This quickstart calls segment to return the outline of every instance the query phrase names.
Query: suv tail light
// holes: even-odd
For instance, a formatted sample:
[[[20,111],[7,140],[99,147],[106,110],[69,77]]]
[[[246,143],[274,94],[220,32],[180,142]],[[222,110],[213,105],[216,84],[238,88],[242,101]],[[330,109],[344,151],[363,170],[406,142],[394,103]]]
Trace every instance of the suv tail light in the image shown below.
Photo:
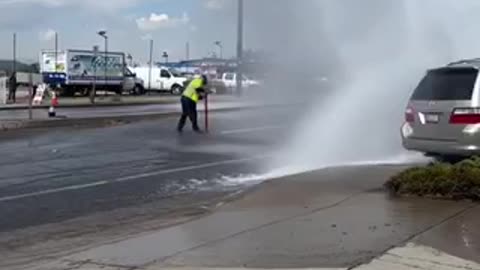
[[[410,107],[408,107],[405,112],[405,121],[409,123],[411,123],[415,122],[415,114],[414,110]]]
[[[479,124],[480,122],[480,108],[456,108],[452,113],[451,117],[450,118],[450,124]]]

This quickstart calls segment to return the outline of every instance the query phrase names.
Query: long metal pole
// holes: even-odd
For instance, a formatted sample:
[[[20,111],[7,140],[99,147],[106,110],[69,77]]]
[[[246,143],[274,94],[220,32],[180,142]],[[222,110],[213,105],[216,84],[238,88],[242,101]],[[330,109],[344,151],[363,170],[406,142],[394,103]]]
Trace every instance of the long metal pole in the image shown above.
[[[58,64],[58,34],[59,33],[55,32],[55,72],[58,72],[57,68]]]
[[[153,49],[154,43],[153,39],[151,40],[150,41],[150,48],[149,63],[149,67],[148,84],[148,90],[152,89],[151,88],[152,71],[153,59]]]
[[[205,132],[208,133],[209,131],[209,116],[208,97],[208,93],[206,93],[204,99],[205,121]]]
[[[104,88],[104,94],[106,97],[107,93],[107,81],[108,83],[107,76],[107,71],[108,53],[108,38],[105,34],[105,48],[104,71],[104,83],[105,81]]]
[[[242,0],[238,0],[238,23],[237,28],[238,26],[237,33],[237,69],[236,84],[237,88],[236,91],[238,95],[242,95],[242,80],[243,76],[242,72],[243,60],[243,15],[244,1]]]
[[[219,55],[220,59],[223,59],[223,46],[221,42],[220,41],[216,41],[218,42],[215,42],[215,44],[219,49]]]
[[[94,63],[93,67],[94,71],[92,85],[92,89],[90,93],[90,100],[93,105],[95,103],[96,89],[97,71],[97,66],[98,60],[97,62],[98,52],[98,46],[94,46],[93,48],[94,54]]]
[[[29,120],[32,120],[33,118],[32,104],[33,100],[33,74],[31,71],[29,74],[29,111],[28,109]]]
[[[14,73],[16,73],[16,52],[17,36],[15,32],[13,35],[13,54],[12,71]]]
[[[190,46],[189,42],[186,42],[186,60],[189,61],[190,59]]]

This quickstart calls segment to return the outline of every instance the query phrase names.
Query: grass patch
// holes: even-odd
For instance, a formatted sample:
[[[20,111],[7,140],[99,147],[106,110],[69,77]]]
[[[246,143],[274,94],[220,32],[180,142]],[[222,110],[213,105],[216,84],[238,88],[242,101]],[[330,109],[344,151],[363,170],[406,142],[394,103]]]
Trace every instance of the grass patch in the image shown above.
[[[425,167],[417,167],[406,170],[391,178],[385,185],[388,190],[395,194],[405,196],[414,196],[434,198],[458,200],[469,200],[480,201],[480,158],[477,157],[468,159],[455,164],[441,163],[439,162],[433,163]]]

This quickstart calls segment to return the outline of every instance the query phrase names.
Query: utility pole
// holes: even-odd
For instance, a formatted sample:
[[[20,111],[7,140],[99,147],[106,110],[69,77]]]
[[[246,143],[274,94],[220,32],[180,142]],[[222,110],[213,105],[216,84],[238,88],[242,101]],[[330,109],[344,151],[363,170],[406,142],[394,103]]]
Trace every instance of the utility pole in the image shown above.
[[[165,60],[165,64],[168,64],[169,62],[169,56],[167,52],[165,50],[162,55],[162,56]]]
[[[98,53],[99,49],[98,46],[94,46],[93,48],[94,56],[93,66],[94,72],[93,76],[92,89],[90,93],[90,100],[93,105],[95,103],[96,89],[97,71],[97,66],[98,60],[97,62]]]
[[[189,42],[186,42],[186,59],[184,60],[189,61],[190,59],[190,46]]]
[[[105,81],[105,89],[104,94],[106,95],[107,93],[106,88],[107,90],[108,79],[107,75],[108,63],[108,38],[109,37],[105,36],[105,61],[104,71]]]
[[[15,32],[13,35],[13,57],[12,68],[12,72],[15,73],[17,68],[16,65],[16,54],[17,40],[17,36]]]
[[[236,91],[238,95],[242,95],[242,80],[243,76],[242,72],[243,60],[243,25],[244,1],[242,0],[238,0],[238,9],[237,42],[237,65],[236,86]]]
[[[152,69],[153,61],[153,50],[154,42],[152,38],[150,41],[150,48],[149,63],[149,67],[148,84],[148,90],[152,89],[151,88]]]
[[[58,34],[59,33],[55,32],[55,70],[56,74],[58,72],[57,68],[58,64]]]
[[[107,88],[108,90],[107,83],[108,83],[107,72],[108,53],[108,40],[107,31],[103,30],[102,30],[97,33],[97,34],[102,37],[104,38],[105,45],[104,46],[105,51],[104,54],[104,90],[105,96],[107,93]]]
[[[31,71],[29,74],[29,99],[28,110],[29,120],[33,120],[33,112],[32,108],[33,98],[33,74]]]
[[[215,41],[214,43],[219,49],[220,60],[221,59],[223,59],[223,45],[221,41]]]
[[[128,62],[127,64],[132,67],[133,67],[133,58],[131,54],[129,53],[128,52],[127,57]]]

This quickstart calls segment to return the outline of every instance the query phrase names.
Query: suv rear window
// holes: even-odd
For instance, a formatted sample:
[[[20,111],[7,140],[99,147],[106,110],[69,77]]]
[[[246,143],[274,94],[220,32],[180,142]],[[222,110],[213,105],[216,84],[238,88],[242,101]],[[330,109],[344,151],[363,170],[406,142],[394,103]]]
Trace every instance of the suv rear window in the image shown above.
[[[445,68],[429,71],[428,73],[422,80],[414,92],[411,100],[470,100],[472,97],[474,87],[478,73],[478,70],[470,68]]]

